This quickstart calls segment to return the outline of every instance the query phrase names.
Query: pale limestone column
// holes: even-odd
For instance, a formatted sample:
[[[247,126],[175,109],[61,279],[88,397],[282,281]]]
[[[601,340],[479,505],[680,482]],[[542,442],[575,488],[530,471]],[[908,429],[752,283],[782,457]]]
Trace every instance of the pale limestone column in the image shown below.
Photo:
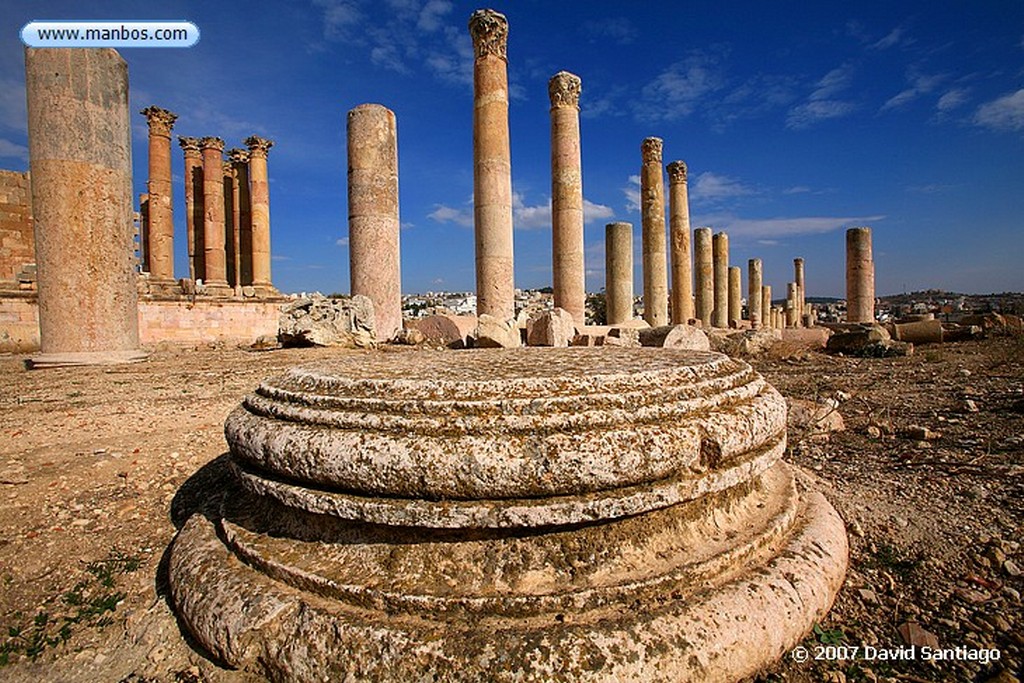
[[[633,320],[633,224],[626,222],[614,222],[606,225],[606,238],[605,242],[606,258],[606,323],[611,325]]]
[[[233,163],[229,157],[223,164],[225,216],[226,271],[228,283],[236,296],[241,296],[238,267],[239,261],[238,254],[240,238],[240,220],[238,203],[239,197],[239,191]],[[228,150],[229,156],[232,150]]]
[[[153,105],[139,112],[147,118],[149,132],[148,147],[148,175],[147,190],[149,197],[148,244],[150,253],[148,261],[152,285],[165,288],[174,285],[174,268],[172,187],[171,170],[171,130],[178,115]]]
[[[794,259],[794,279],[797,287],[796,298],[797,320],[797,327],[803,327],[803,318],[805,311],[805,280],[804,259],[799,257]]]
[[[849,228],[846,233],[846,278],[847,322],[875,322],[874,310],[875,294],[871,228],[867,227]]]
[[[712,324],[715,297],[714,280],[713,237],[711,228],[707,227],[694,229],[693,240],[694,244],[695,298],[695,317],[700,320],[704,329],[709,329]]]
[[[252,285],[252,237],[249,182],[249,166],[250,154],[248,150],[239,148],[232,148],[227,153],[233,169],[233,230],[235,258],[235,272],[237,276],[236,295],[240,287]]]
[[[790,328],[797,327],[797,296],[798,298],[796,282],[789,282],[787,285],[787,295],[785,309],[785,327]]]
[[[641,188],[642,240],[644,320],[654,327],[668,324],[668,288],[667,255],[662,158],[663,141],[658,137],[644,138],[641,145],[642,163],[640,178]]]
[[[203,228],[204,216],[203,189],[203,165],[199,139],[194,137],[178,136],[178,141],[184,155],[184,178],[186,214],[187,244],[189,264],[189,276],[192,281],[205,278],[205,268]]]
[[[772,312],[773,318],[773,327],[776,329],[784,329],[785,325],[785,317],[783,313],[783,309],[780,307],[774,307]]]
[[[767,328],[773,328],[771,316],[772,304],[772,289],[770,285],[762,285],[761,296],[761,326]]]
[[[273,286],[271,278],[271,244],[269,198],[269,183],[267,165],[267,155],[274,142],[268,139],[250,135],[244,142],[250,151],[249,168],[249,184],[250,188],[252,285],[260,295],[273,295],[277,293]]]
[[[585,324],[585,299],[584,226],[579,113],[579,99],[581,91],[581,80],[577,75],[562,71],[549,80],[551,131],[553,270],[553,305],[569,312],[579,328]]]
[[[27,112],[33,224],[37,270],[40,354],[30,359],[32,367],[130,362],[146,357],[139,344],[137,284],[134,266],[132,174],[127,64],[115,50],[86,48],[25,49]]]
[[[349,111],[347,122],[350,287],[352,295],[366,295],[374,304],[377,340],[390,341],[402,329],[397,136],[396,117],[392,111],[378,104],[363,104]]]
[[[713,235],[713,255],[714,267],[713,271],[714,285],[714,306],[712,318],[712,326],[718,328],[728,328],[728,303],[729,287],[728,276],[729,250],[728,235],[724,232],[720,232]]]
[[[473,12],[468,23],[474,47],[474,116],[473,123],[474,159],[474,217],[476,252],[476,289],[478,314],[488,314],[500,320],[514,319],[513,228],[510,147],[508,113],[507,49],[508,23],[504,15],[489,9]]]
[[[225,295],[230,293],[226,278],[225,221],[223,181],[223,167],[222,152],[225,143],[220,137],[202,137],[200,143],[203,158],[204,186],[204,242],[205,276],[204,283],[211,294]]]
[[[739,327],[739,322],[742,317],[742,293],[741,268],[737,266],[731,266],[728,270],[729,291],[728,296],[728,319],[729,327]]]
[[[669,181],[670,246],[671,274],[671,320],[673,324],[684,324],[694,317],[693,284],[690,245],[690,225],[687,180],[687,165],[682,161],[675,161],[667,165]]]
[[[752,329],[759,329],[762,325],[762,293],[763,268],[762,259],[748,259],[748,318],[751,324]]]

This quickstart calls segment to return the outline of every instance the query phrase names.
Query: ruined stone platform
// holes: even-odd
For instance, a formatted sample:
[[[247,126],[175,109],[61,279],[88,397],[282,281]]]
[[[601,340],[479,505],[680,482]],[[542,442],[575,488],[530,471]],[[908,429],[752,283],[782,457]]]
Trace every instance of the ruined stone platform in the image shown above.
[[[179,614],[200,643],[225,662],[278,679],[388,681],[734,681],[785,654],[828,609],[846,573],[847,543],[842,521],[819,493],[804,491],[781,458],[785,448],[786,407],[783,398],[745,363],[719,354],[659,349],[595,349],[575,348],[359,355],[299,368],[264,383],[229,416],[225,429],[242,494],[226,497],[218,515],[192,517],[175,540],[170,555],[171,589]]]

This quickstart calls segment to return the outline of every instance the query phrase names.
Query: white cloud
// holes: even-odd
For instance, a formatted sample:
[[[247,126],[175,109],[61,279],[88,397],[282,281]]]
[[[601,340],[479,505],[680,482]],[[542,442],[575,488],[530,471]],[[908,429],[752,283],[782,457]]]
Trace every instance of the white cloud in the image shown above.
[[[1009,131],[1024,130],[1024,89],[1020,89],[1015,92],[1003,96],[980,106],[973,117],[974,122],[978,125],[996,130]]]
[[[816,83],[806,102],[791,109],[787,116],[787,127],[794,129],[805,128],[819,121],[846,116],[856,108],[853,102],[837,99],[838,95],[848,88],[852,80],[854,69],[852,65],[848,63],[831,70]]]
[[[594,203],[584,197],[583,204],[584,223],[588,224],[598,220],[612,218],[614,215],[614,210],[608,206]]]
[[[830,217],[826,216],[758,219],[739,218],[732,214],[724,213],[700,216],[694,224],[715,226],[715,230],[723,230],[729,233],[730,237],[745,237],[771,240],[779,237],[810,234],[819,234],[837,231],[846,227],[870,224],[884,219],[885,215],[877,215],[853,217]]]
[[[708,171],[697,176],[692,186],[692,195],[695,200],[716,201],[746,195],[757,194],[754,189],[744,185],[739,181],[730,177]]]
[[[854,69],[849,62],[833,69],[824,76],[816,83],[816,87],[809,97],[810,100],[826,100],[831,99],[844,90],[848,88],[852,80]]]
[[[418,28],[424,31],[430,32],[435,31],[441,27],[444,18],[452,9],[452,3],[445,0],[429,0],[420,11],[417,24]]]
[[[347,248],[349,245],[349,237],[341,237],[336,240],[335,243],[338,247]]]
[[[800,194],[807,193],[811,192],[811,188],[807,186],[797,185],[798,186],[793,186],[782,191],[785,194]]]
[[[969,97],[969,90],[964,88],[955,88],[948,91],[939,98],[937,105],[937,109],[941,112],[947,112],[957,108],[966,103]]]
[[[675,63],[662,72],[642,89],[640,102],[636,112],[639,119],[647,121],[673,121],[689,115],[709,95],[725,87],[725,78],[717,57],[705,53],[695,52],[685,59]]]
[[[428,214],[427,218],[439,223],[454,223],[466,227],[472,227],[474,223],[474,218],[472,209],[458,209],[442,204],[437,204],[434,211]]]
[[[333,40],[347,40],[354,34],[354,28],[363,20],[363,15],[354,2],[346,0],[314,0],[314,4],[324,10],[324,37]]]
[[[0,127],[8,128],[22,133],[27,131],[27,116],[24,80],[6,79],[0,79]]]
[[[634,42],[639,33],[635,25],[626,17],[616,17],[600,20],[587,20],[582,27],[584,32],[590,36],[591,41],[602,40],[609,40],[620,45],[626,45]]]
[[[627,180],[627,184],[622,190],[626,198],[626,203],[625,208],[628,213],[632,213],[640,211],[641,207],[640,198],[640,175],[630,175]]]
[[[26,146],[14,143],[8,140],[0,138],[0,158],[15,158],[28,161],[28,149]]]
[[[513,217],[515,229],[527,230],[551,228],[552,224],[552,206],[550,197],[545,204],[533,205],[525,205],[521,193],[513,192]],[[583,209],[584,223],[588,224],[596,220],[605,219],[614,216],[614,210],[610,207],[592,202],[584,197],[583,202]]]
[[[899,44],[904,36],[904,29],[897,27],[891,31],[884,37],[869,46],[871,49],[881,50],[889,48]]]
[[[908,87],[885,102],[879,110],[884,111],[899,108],[922,95],[932,92],[946,77],[944,74],[934,75],[923,74],[912,68],[907,75]]]

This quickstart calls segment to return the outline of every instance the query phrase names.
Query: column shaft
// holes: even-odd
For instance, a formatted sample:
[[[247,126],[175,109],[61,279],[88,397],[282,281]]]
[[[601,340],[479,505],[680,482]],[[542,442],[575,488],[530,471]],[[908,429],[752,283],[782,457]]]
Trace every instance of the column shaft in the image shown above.
[[[714,306],[712,318],[712,326],[718,328],[728,328],[728,301],[729,289],[728,276],[729,250],[728,235],[722,231],[713,235],[714,283]]]
[[[715,296],[714,283],[713,237],[711,228],[704,227],[694,230],[693,237],[694,246],[695,296],[695,317],[701,321],[702,325],[706,330],[712,326]]]
[[[200,142],[203,156],[204,236],[205,284],[213,294],[227,294],[225,235],[225,214],[223,184],[223,169],[222,152],[224,144],[222,139],[215,137],[203,137]]]
[[[748,259],[748,318],[753,329],[759,329],[762,325],[762,293],[763,265],[761,259]]]
[[[402,329],[397,137],[396,117],[392,111],[378,104],[363,104],[349,111],[347,125],[348,161],[349,251],[351,293],[365,295],[373,301],[376,321],[376,335],[379,340],[390,340]]]
[[[269,183],[267,165],[267,153],[274,143],[270,140],[256,136],[251,136],[244,141],[250,152],[249,168],[251,235],[252,284],[261,295],[275,294],[271,279],[271,244],[269,198]]]
[[[184,190],[186,213],[187,246],[189,263],[189,276],[192,281],[205,278],[205,268],[203,228],[204,215],[202,158],[198,138],[179,136],[178,140],[184,154]]]
[[[606,252],[606,323],[611,325],[633,320],[633,300],[634,296],[633,283],[633,224],[626,222],[607,223],[605,244]]]
[[[875,293],[871,227],[859,227],[846,230],[846,278],[847,322],[875,322],[874,309]]]
[[[794,278],[796,285],[797,326],[802,328],[805,309],[805,283],[804,258],[794,258]]]
[[[673,324],[684,324],[694,317],[693,284],[690,244],[690,224],[688,200],[687,167],[683,161],[675,161],[666,166],[670,181],[669,190],[671,284],[671,320]]]
[[[642,159],[641,184],[642,247],[644,319],[653,327],[668,324],[668,291],[667,254],[662,157],[662,142],[660,138],[651,137],[643,140],[641,147]]]
[[[772,289],[770,285],[762,285],[761,296],[761,326],[767,328],[773,328],[771,317],[772,305]]]
[[[729,327],[738,327],[739,322],[742,317],[742,293],[741,268],[737,266],[731,266],[728,271],[729,287],[728,314]]]
[[[552,198],[552,240],[553,292],[554,306],[570,312],[577,326],[585,325],[585,299],[584,226],[579,115],[579,101],[581,82],[578,76],[562,71],[549,80],[551,131]]]
[[[148,261],[153,284],[167,286],[174,282],[173,215],[171,168],[171,130],[178,115],[159,107],[151,106],[139,112],[147,118],[149,131],[148,146],[148,175],[147,190],[149,197],[149,235],[148,242],[150,253]]]
[[[787,285],[787,294],[785,312],[786,317],[785,324],[787,328],[797,327],[797,286],[795,282],[789,282]]]

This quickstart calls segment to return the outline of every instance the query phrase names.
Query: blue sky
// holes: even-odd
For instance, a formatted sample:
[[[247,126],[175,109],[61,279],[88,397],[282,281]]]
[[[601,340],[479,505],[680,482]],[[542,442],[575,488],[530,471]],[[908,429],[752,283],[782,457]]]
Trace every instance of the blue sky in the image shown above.
[[[347,110],[365,102],[379,102],[395,111],[398,119],[403,291],[474,289],[472,210],[472,50],[466,26],[471,11],[488,5],[509,17],[510,118],[515,215],[516,285],[529,288],[551,284],[551,260],[548,78],[563,68],[582,77],[581,113],[588,289],[596,292],[604,283],[604,224],[614,220],[633,221],[640,293],[638,185],[641,139],[655,135],[665,140],[665,162],[683,158],[689,166],[692,225],[729,231],[734,266],[758,256],[765,261],[765,279],[780,296],[792,275],[792,258],[805,257],[809,295],[843,296],[844,228],[873,226],[878,294],[936,287],[975,293],[1024,289],[1024,4],[1017,0],[898,2],[494,2],[489,5],[442,0],[313,0],[289,2],[108,2],[84,15],[81,2],[2,2],[3,40],[0,44],[0,168],[27,169],[23,58],[17,31],[32,19],[188,19],[203,32],[199,44],[189,49],[121,49],[129,65],[132,112],[154,103],[179,113],[175,134],[222,136],[232,147],[253,132],[276,140],[270,156],[273,281],[284,291],[348,292],[345,124]],[[174,146],[176,273],[187,275],[181,155]],[[146,127],[143,116],[133,113],[133,158],[136,194],[146,187]]]

